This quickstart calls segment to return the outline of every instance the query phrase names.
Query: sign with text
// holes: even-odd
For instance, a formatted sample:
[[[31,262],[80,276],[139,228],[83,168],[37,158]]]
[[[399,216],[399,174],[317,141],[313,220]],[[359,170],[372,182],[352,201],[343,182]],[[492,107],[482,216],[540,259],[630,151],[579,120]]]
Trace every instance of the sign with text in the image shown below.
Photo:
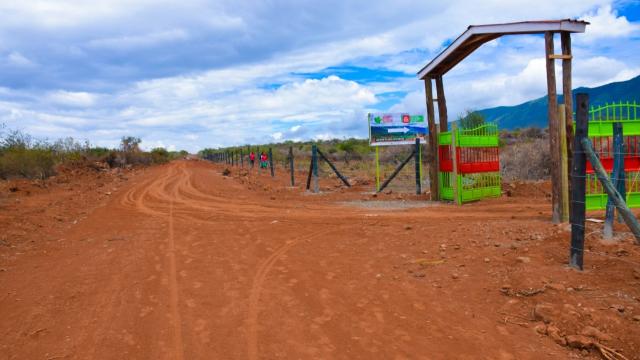
[[[377,113],[368,115],[369,127],[369,138],[371,146],[406,145],[415,143],[415,139],[419,138],[421,143],[426,143],[427,128],[424,115],[413,115],[406,113]]]

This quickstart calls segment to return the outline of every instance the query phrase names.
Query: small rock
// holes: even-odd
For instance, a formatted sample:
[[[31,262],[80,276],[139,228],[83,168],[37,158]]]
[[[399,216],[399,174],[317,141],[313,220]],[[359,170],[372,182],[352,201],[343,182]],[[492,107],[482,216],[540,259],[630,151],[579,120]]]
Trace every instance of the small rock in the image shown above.
[[[556,326],[550,325],[548,326],[547,327],[547,333],[548,335],[553,341],[562,346],[566,346],[567,344],[567,340],[561,335],[560,331]]]
[[[636,321],[640,322],[640,315],[636,315],[631,318],[635,321]]]
[[[422,278],[426,276],[427,275],[423,272],[417,272],[412,275],[417,278]]]
[[[484,258],[484,262],[487,263],[491,262],[490,261],[490,259],[488,258]]]
[[[530,258],[528,257],[524,257],[524,256],[522,257],[517,257],[516,261],[517,260],[520,263],[530,263]]]
[[[630,255],[629,254],[629,252],[625,249],[621,249],[623,248],[619,249],[614,253],[619,257],[626,256]]]
[[[451,274],[452,279],[458,279],[459,277],[460,276],[456,273],[452,273],[454,274]]]
[[[377,198],[378,194],[377,196],[377,193],[375,193],[371,196],[374,198]]]
[[[376,274],[376,278],[379,279],[383,278],[382,277],[382,274]]]
[[[447,245],[445,244],[441,244],[439,248],[440,248],[441,251],[445,251],[447,247]]]
[[[453,246],[454,250],[458,250],[462,247],[461,246],[457,244]]]
[[[633,271],[633,275],[634,279],[640,279],[640,269],[634,269]]]
[[[546,335],[547,333],[547,326],[544,324],[539,324],[534,327],[535,332],[541,335]]]
[[[611,305],[611,309],[612,308],[616,310],[621,313],[625,312],[625,307],[621,305],[617,304],[613,304],[615,305]]]
[[[540,303],[535,306],[533,312],[534,317],[536,320],[540,320],[546,323],[551,323],[554,317],[555,313],[554,309],[552,305],[547,303]]]
[[[573,348],[582,349],[586,349],[591,347],[594,345],[594,341],[588,337],[587,337],[583,335],[569,335],[565,337],[568,346]]]
[[[410,230],[413,228],[409,225],[405,225],[404,228],[406,230]]]
[[[600,341],[611,341],[612,337],[604,333],[598,329],[594,327],[590,326],[585,326],[580,333],[582,335],[588,336],[596,339]]]

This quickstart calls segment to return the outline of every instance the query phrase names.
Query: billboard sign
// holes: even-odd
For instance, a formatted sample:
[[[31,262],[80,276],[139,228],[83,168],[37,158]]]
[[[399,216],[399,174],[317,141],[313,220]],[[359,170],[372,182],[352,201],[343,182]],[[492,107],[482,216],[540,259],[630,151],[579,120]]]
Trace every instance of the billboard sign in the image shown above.
[[[415,139],[419,138],[421,143],[426,143],[427,128],[424,115],[413,115],[406,113],[377,113],[368,115],[369,127],[369,138],[371,146],[406,145],[415,143]]]

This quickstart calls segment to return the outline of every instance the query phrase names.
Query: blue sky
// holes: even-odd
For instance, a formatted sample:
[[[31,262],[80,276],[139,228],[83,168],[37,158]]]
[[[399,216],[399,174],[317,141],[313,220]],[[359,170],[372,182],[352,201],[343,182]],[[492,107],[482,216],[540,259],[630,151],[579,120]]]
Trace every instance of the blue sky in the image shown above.
[[[102,146],[116,147],[122,135],[141,136],[144,148],[161,147],[194,151],[204,148],[286,140],[367,137],[366,112],[387,111],[424,112],[423,85],[414,74],[470,25],[540,19],[578,18],[592,22],[585,34],[574,34],[574,86],[595,86],[640,75],[640,1],[538,0],[533,8],[529,0],[373,1],[315,1],[293,0],[252,1],[158,0],[4,0],[0,2],[0,123],[11,129],[20,129],[44,140],[70,136]],[[444,77],[450,119],[467,109],[516,104],[545,95],[543,39],[539,36],[506,37],[487,43]]]

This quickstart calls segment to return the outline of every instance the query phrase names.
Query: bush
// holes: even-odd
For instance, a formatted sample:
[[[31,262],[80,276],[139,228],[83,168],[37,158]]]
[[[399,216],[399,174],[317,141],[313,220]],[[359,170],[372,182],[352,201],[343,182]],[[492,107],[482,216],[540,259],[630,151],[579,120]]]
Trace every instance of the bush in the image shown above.
[[[500,154],[501,172],[505,180],[534,180],[547,179],[550,175],[550,156],[548,139],[534,139],[529,141],[522,140],[515,142],[511,145],[507,145]]]

